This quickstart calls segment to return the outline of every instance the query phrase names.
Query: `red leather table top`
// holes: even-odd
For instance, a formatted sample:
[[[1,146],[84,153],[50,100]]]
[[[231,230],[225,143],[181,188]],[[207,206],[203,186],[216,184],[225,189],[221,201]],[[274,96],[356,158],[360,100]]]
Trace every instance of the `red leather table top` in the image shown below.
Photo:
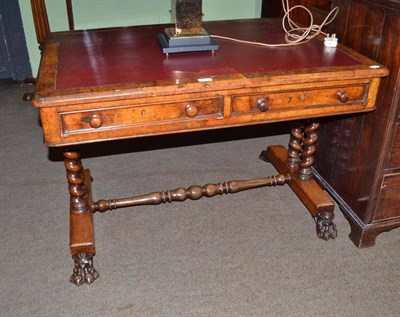
[[[157,40],[156,35],[164,30],[165,25],[104,29],[56,34],[60,41],[56,80],[56,89],[60,90],[109,85],[161,81],[196,80],[202,78],[222,75],[243,74],[258,72],[264,72],[340,66],[351,66],[362,64],[358,60],[337,49],[331,49],[325,48],[321,40],[315,39],[303,45],[292,47],[269,48],[231,42],[226,40],[216,39],[220,46],[214,55],[210,52],[197,52],[170,54],[168,58],[162,52]],[[270,43],[284,43],[284,36],[280,20],[257,19],[253,20],[221,21],[204,23],[204,27],[210,35],[221,35],[246,40]]]

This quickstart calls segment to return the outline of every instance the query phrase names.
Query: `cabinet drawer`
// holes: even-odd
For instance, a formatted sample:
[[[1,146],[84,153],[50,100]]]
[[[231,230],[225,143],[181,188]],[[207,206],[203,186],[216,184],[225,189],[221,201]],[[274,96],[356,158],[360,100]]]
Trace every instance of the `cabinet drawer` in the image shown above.
[[[396,128],[394,143],[392,149],[390,156],[389,167],[390,168],[400,168],[400,123],[397,123]]]
[[[386,220],[391,218],[395,218],[400,217],[400,194],[399,196],[400,188],[400,174],[393,174],[391,175],[385,175],[382,183],[380,195],[376,213],[374,219],[375,221]]]
[[[107,107],[99,109],[94,109],[86,111],[60,112],[63,134],[71,134],[75,133],[99,131],[133,126],[138,125],[147,125],[172,122],[177,119],[182,120],[194,120],[209,117],[222,117],[222,98],[190,100],[172,103],[163,103],[139,105],[132,105],[113,107]]]
[[[368,85],[358,85],[354,86],[339,87],[331,88],[315,89],[281,92],[270,92],[240,96],[232,96],[233,115],[238,115],[253,112],[261,112],[285,110],[292,108],[300,109],[305,108],[349,104],[347,105],[358,104],[366,105],[366,103],[368,92]]]

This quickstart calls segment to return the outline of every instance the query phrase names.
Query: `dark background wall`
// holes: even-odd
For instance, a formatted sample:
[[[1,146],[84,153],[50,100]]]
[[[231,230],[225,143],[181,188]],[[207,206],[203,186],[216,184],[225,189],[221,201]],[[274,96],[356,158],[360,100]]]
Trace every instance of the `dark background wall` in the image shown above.
[[[0,1],[0,78],[10,78],[18,80],[21,80],[32,75],[32,73],[28,55],[20,10],[18,0],[8,0],[6,1]]]

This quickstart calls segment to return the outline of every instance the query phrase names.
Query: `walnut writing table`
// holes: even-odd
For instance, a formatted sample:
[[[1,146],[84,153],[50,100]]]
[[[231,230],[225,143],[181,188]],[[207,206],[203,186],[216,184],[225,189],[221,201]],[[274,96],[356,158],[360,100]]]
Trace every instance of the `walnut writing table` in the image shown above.
[[[75,265],[70,281],[77,285],[93,282],[99,275],[92,265],[95,253],[92,213],[124,207],[180,201],[237,192],[257,187],[289,184],[316,220],[318,236],[325,240],[336,237],[336,227],[333,221],[333,202],[312,178],[313,153],[316,149],[318,123],[314,118],[343,114],[373,111],[380,78],[388,74],[385,68],[345,47],[325,48],[321,40],[315,39],[301,46],[281,48],[267,48],[219,40],[219,52],[182,53],[165,57],[158,44],[156,35],[166,27],[161,25],[53,33],[46,41],[40,66],[34,105],[39,108],[45,144],[50,147],[63,147],[70,195],[70,246]],[[273,164],[280,175],[257,179],[235,181],[156,192],[134,197],[93,201],[91,194],[91,178],[89,170],[83,169],[77,145],[92,142],[259,124],[304,119],[304,124],[294,127],[291,133],[288,150],[283,146],[271,146],[261,153],[261,158]],[[270,43],[283,43],[280,21],[259,19],[204,23],[208,33]]]

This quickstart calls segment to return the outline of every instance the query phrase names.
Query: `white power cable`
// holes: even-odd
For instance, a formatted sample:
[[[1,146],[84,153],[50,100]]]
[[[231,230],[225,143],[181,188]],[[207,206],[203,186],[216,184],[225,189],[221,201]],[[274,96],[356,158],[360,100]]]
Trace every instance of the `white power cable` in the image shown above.
[[[285,33],[285,43],[279,44],[271,44],[259,42],[242,40],[218,35],[210,35],[211,37],[216,38],[237,42],[245,44],[249,44],[262,46],[269,47],[278,47],[293,46],[303,44],[307,42],[321,34],[328,35],[322,31],[323,27],[327,25],[332,22],[335,18],[340,8],[336,7],[332,9],[324,20],[320,25],[313,24],[313,17],[312,13],[309,9],[304,6],[300,5],[296,5],[290,8],[289,4],[289,0],[282,0],[282,4],[284,15],[282,19],[282,27]],[[290,13],[296,9],[301,9],[305,10],[308,14],[310,18],[310,25],[307,27],[301,27],[293,21],[290,17]]]

